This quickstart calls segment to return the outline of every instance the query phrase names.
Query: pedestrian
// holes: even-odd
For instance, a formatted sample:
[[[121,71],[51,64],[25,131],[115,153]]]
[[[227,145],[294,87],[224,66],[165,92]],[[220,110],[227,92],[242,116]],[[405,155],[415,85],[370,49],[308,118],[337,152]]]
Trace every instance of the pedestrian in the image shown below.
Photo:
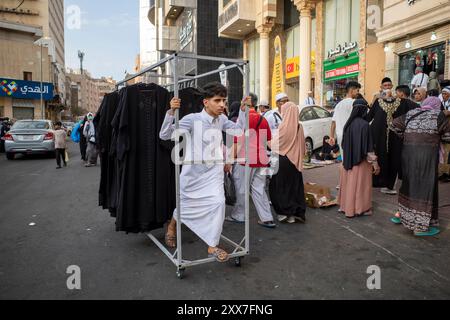
[[[285,221],[289,223],[294,223],[298,221],[302,223],[306,223],[306,205],[302,172],[303,170],[303,161],[306,151],[305,139],[302,125],[299,122],[299,107],[290,101],[282,106],[282,112],[283,122],[280,126],[277,134],[272,140],[270,146],[273,152],[279,156],[279,163],[278,172],[272,177],[269,188],[271,200],[280,222]]]
[[[290,101],[290,100],[287,94],[283,92],[284,93],[281,93],[277,94],[275,98],[276,102],[277,111],[281,116],[282,112],[282,106],[288,102]]]
[[[415,75],[412,80],[411,83],[411,87],[413,90],[417,88],[425,88],[426,91],[427,89],[429,80],[429,76],[423,72],[423,68],[421,67],[417,67],[415,70]]]
[[[180,128],[185,134],[189,133],[194,140],[199,140],[187,145],[185,161],[197,161],[192,164],[184,164],[182,170],[180,178],[180,203],[181,221],[176,221],[175,215],[168,226],[165,238],[166,246],[176,248],[177,237],[176,230],[177,223],[184,224],[200,237],[208,246],[208,254],[219,262],[226,262],[229,258],[228,252],[218,247],[220,240],[224,222],[226,205],[224,191],[224,172],[228,168],[224,168],[222,146],[222,131],[231,130],[234,135],[240,135],[245,127],[245,109],[251,105],[250,97],[245,99],[245,104],[242,105],[237,123],[232,122],[223,114],[227,93],[227,88],[218,83],[210,83],[203,88],[205,95],[203,112],[190,114],[181,119],[179,123]],[[181,100],[174,98],[170,104],[170,109],[167,113],[160,132],[160,138],[166,141],[171,139],[175,130],[174,119],[175,110],[180,108]],[[212,155],[211,150],[217,151]],[[215,135],[212,140],[210,135]],[[198,163],[201,158],[202,162]]]
[[[380,88],[380,91],[375,94],[371,104],[372,106],[375,102],[375,101],[381,98],[385,98],[388,91],[390,91],[393,89],[393,85],[392,80],[388,77],[386,77],[382,79],[382,80]]]
[[[403,99],[408,103],[410,107],[409,109],[413,109],[418,107],[418,105],[412,100],[411,99],[411,89],[406,85],[400,85],[396,87],[396,97],[402,99]]]
[[[395,99],[391,91],[388,91],[384,99],[378,99],[371,108],[366,118],[371,125],[371,131],[374,142],[374,148],[381,170],[380,174],[373,177],[373,188],[380,188],[382,193],[390,195],[396,195],[395,185],[397,178],[401,179],[401,162],[402,142],[389,128],[395,118],[399,117],[405,114],[410,110],[417,106],[412,104],[406,99],[396,98]],[[418,90],[426,90],[423,88]]]
[[[57,168],[55,169],[60,169],[62,168],[61,163],[61,159],[64,166],[65,167],[67,167],[66,156],[66,143],[67,133],[62,127],[62,123],[59,121],[55,123],[54,138],[55,147],[56,155]]]
[[[340,206],[340,212],[345,214],[347,218],[353,218],[357,216],[372,215],[372,173],[378,175],[380,171],[374,151],[372,136],[369,123],[365,118],[369,109],[368,103],[362,99],[356,99],[353,104],[352,113],[344,128],[343,144],[342,145],[344,160],[340,176],[340,189],[338,198],[338,202]]]
[[[98,152],[96,144],[96,137],[95,126],[93,121],[95,116],[91,113],[90,112],[87,116],[87,121],[84,126],[83,133],[84,137],[85,137],[87,142],[87,146],[86,153],[87,163],[84,167],[92,167],[97,165],[98,156]]]
[[[267,152],[267,148],[268,142],[272,139],[270,127],[266,119],[253,109],[249,110],[249,125],[250,133],[249,140],[250,186],[251,194],[259,219],[258,224],[267,228],[275,228],[276,224],[274,222],[268,197],[266,193],[266,174],[264,169],[269,167],[269,158]],[[230,216],[226,217],[226,221],[241,223],[245,222],[245,188],[246,184],[245,177],[245,170],[246,172],[245,161],[246,157],[244,136],[240,136],[235,138],[233,157],[238,159],[236,164],[233,167],[233,171],[232,176],[234,181],[236,193],[236,203]]]
[[[272,109],[269,103],[265,101],[262,101],[259,106],[259,110],[261,114],[267,121],[272,132],[272,134],[275,134],[275,130],[277,130],[282,122],[282,118],[278,111],[273,109]]]
[[[450,134],[446,134],[442,139],[441,151],[442,158],[439,167],[439,180],[443,182],[450,182]],[[446,116],[448,121],[450,121],[450,85],[442,90],[442,107],[444,115]]]
[[[403,179],[399,197],[399,209],[400,217],[395,217],[391,219],[393,223],[400,224],[413,232],[417,236],[433,236],[439,233],[439,220],[438,207],[439,203],[438,182],[438,168],[439,146],[440,140],[443,134],[450,133],[450,123],[441,110],[441,103],[438,97],[430,97],[425,100],[420,108],[413,109],[406,114],[395,119],[390,128],[404,141],[403,146],[402,159]]]
[[[308,97],[305,99],[304,104],[306,106],[313,106],[317,103],[315,103],[314,95],[312,91],[309,91],[308,93]]]
[[[441,87],[439,82],[437,78],[437,74],[435,71],[431,71],[429,75],[429,81],[427,87],[427,91],[436,90],[439,92],[441,91]]]
[[[81,122],[79,128],[78,127],[79,132],[78,133],[80,138],[79,143],[79,144],[81,159],[84,163],[85,164],[87,164],[87,158],[86,153],[88,144],[87,141],[86,137],[84,135],[84,129],[88,121],[87,116],[87,115],[79,122]]]
[[[237,122],[238,116],[239,118],[239,113],[241,105],[241,103],[237,101],[236,101],[232,103],[229,108],[229,114],[228,116],[229,120],[234,121],[232,122]]]
[[[358,82],[350,81],[346,86],[346,98],[339,102],[334,111],[331,127],[330,141],[331,145],[335,145],[337,143],[340,147],[342,145],[342,141],[344,128],[351,114],[353,106],[354,101],[358,96],[361,86]],[[337,142],[336,138],[337,136]]]
[[[413,90],[414,100],[416,103],[416,104],[420,106],[422,103],[427,97],[428,96],[426,88],[422,87],[420,87]]]

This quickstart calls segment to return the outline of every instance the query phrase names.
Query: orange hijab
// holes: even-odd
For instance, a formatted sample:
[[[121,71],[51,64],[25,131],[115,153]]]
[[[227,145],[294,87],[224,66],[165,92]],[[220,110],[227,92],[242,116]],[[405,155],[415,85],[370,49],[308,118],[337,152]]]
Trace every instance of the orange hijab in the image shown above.
[[[299,122],[299,107],[290,101],[282,106],[282,114],[283,121],[280,126],[277,136],[272,140],[276,143],[271,147],[274,152],[282,156],[287,156],[290,161],[296,166],[297,170],[301,172],[303,169],[303,161],[306,150],[303,127]]]

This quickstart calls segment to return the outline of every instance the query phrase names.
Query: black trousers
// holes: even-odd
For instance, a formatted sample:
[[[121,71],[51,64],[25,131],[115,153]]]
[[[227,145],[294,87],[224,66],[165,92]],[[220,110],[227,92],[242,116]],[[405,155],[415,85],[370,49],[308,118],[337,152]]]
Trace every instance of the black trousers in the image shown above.
[[[62,157],[63,164],[66,165],[65,156],[65,149],[56,149],[56,158],[57,164],[60,168],[61,166],[61,159]]]

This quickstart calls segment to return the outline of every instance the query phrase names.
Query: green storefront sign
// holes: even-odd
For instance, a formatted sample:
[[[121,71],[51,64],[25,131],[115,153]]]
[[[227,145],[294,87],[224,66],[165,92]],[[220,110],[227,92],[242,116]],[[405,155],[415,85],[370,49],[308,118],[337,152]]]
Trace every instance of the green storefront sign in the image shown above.
[[[324,81],[327,82],[343,79],[356,76],[359,74],[359,56],[358,52],[353,52],[346,56],[340,56],[333,60],[326,60],[324,63]]]

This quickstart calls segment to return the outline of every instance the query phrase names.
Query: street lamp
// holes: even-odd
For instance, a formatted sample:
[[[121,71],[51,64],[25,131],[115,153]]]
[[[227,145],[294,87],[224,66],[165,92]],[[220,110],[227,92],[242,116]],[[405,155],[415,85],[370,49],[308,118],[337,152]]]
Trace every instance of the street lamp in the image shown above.
[[[43,37],[39,39],[33,44],[41,46],[40,47],[40,102],[42,118],[44,121],[45,117],[45,108],[43,100],[43,48],[44,44],[48,49],[50,45],[54,45],[53,40],[49,37]],[[53,50],[52,53],[53,55]]]

